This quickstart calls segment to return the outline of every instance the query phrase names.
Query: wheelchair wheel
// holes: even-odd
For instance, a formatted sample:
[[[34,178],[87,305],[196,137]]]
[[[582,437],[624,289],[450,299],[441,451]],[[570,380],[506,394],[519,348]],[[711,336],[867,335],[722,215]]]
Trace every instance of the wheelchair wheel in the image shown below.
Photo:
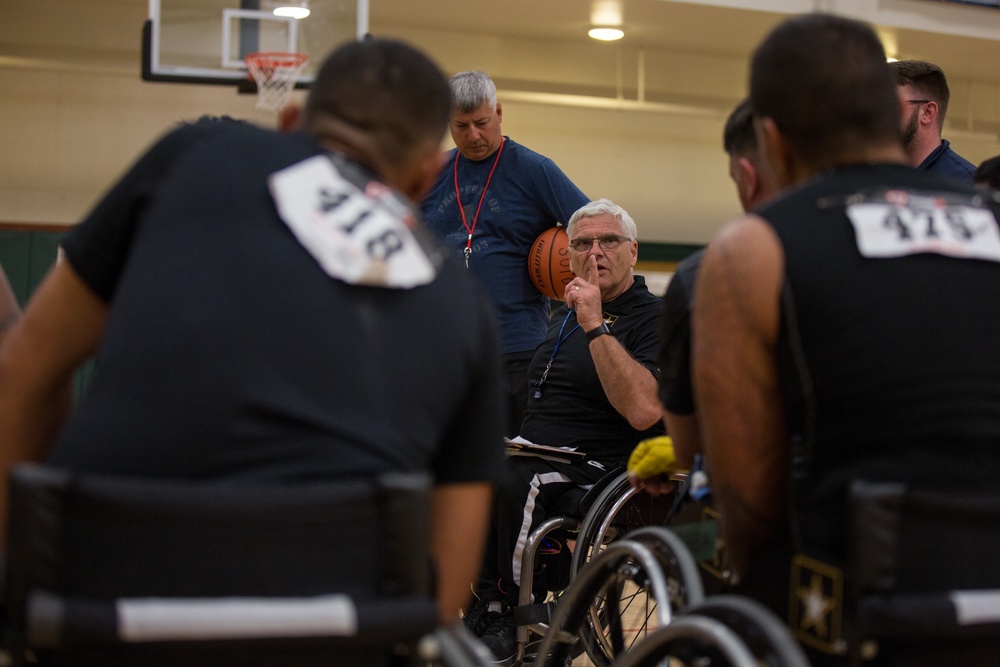
[[[644,493],[639,493],[630,484],[627,472],[621,472],[601,493],[588,511],[581,524],[571,562],[571,580],[596,551],[634,529],[650,526],[665,526],[669,520],[676,500],[676,494],[655,497]]]
[[[656,610],[656,626],[666,625],[669,621],[669,588],[666,576],[660,564],[661,560],[652,547],[629,539],[622,539],[604,548],[583,568],[556,607],[551,624],[543,639],[539,652],[542,659],[539,665],[561,665],[571,654],[572,649],[579,644],[581,638],[587,636],[586,627],[589,622],[595,599],[603,599],[608,590],[618,587],[623,578],[641,578],[643,588],[650,591],[650,597],[663,602]],[[607,617],[614,624],[616,607],[608,605]],[[605,659],[600,664],[608,664]]]
[[[588,621],[582,629],[580,638],[591,660],[599,667],[607,665],[656,627],[656,601],[649,596],[644,585],[645,574],[641,569],[623,568],[617,577],[611,578],[594,599]],[[627,473],[621,473],[597,499],[582,523],[571,565],[571,582],[581,569],[610,543],[635,530],[649,526],[663,526],[669,519],[676,499],[674,495],[655,497],[635,491],[629,482]],[[689,572],[675,563],[663,562],[663,569],[667,573],[671,594],[670,606],[675,612],[690,603]],[[700,581],[696,599],[701,596]]]
[[[616,667],[701,667],[708,665],[715,667],[759,667],[753,654],[739,636],[724,623],[713,618],[696,615],[680,616],[668,625],[657,629],[615,663]]]
[[[688,614],[708,617],[722,622],[738,636],[752,652],[758,665],[769,667],[809,667],[809,663],[800,645],[791,634],[784,622],[766,607],[749,598],[732,595],[719,595],[707,598],[704,602],[694,605],[688,610]]]

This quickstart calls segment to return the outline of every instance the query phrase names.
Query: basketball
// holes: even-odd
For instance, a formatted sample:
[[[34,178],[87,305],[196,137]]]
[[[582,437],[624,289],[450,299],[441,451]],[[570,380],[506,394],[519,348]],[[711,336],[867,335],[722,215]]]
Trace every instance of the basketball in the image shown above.
[[[532,282],[541,293],[553,299],[563,301],[565,286],[575,277],[570,268],[569,247],[569,239],[564,227],[556,226],[542,232],[533,243],[528,260],[528,269]]]

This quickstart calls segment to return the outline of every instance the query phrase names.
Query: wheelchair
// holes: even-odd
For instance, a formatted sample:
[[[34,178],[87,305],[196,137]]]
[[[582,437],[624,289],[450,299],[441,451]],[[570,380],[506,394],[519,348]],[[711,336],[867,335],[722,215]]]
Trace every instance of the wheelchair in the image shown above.
[[[589,550],[576,549],[572,582],[560,598],[540,646],[538,666],[563,665],[576,645],[583,642],[592,663],[612,667],[680,667],[810,667],[804,652],[783,621],[769,609],[750,599],[732,595],[704,596],[704,581],[717,575],[691,552],[691,539],[684,540],[672,529],[661,525],[637,527],[644,520],[654,516],[657,523],[677,520],[687,494],[684,475],[679,476],[679,492],[657,513],[641,506],[664,501],[633,490],[626,475],[619,475],[603,489],[583,521],[577,536]],[[640,621],[631,632],[623,629],[622,618],[636,599],[641,600]],[[641,552],[648,547],[652,560]]]
[[[615,663],[615,667],[652,667],[669,658],[671,665],[734,667],[829,667],[938,667],[945,665],[984,667],[996,664],[1000,651],[1000,534],[996,528],[1000,513],[1000,493],[976,491],[959,492],[907,487],[902,483],[855,481],[849,486],[845,561],[837,565],[800,552],[791,559],[788,619],[782,619],[752,599],[731,595],[708,596],[652,632]]]
[[[961,491],[935,489],[933,484],[913,488],[898,482],[854,480],[848,488],[847,554],[843,566],[800,552],[792,561],[791,587],[801,595],[790,595],[789,625],[801,642],[809,648],[816,664],[828,665],[905,665],[914,667],[959,664],[969,667],[996,665],[1000,648],[1000,491],[969,488]],[[818,591],[826,604],[819,609],[808,599]]]
[[[719,595],[709,597],[702,603],[693,605],[666,625],[659,627],[638,643],[616,663],[614,667],[658,667],[667,663],[675,667],[810,667],[804,652],[782,621],[766,607],[752,600],[738,596]]]
[[[22,465],[11,470],[7,560],[5,643],[10,665],[226,665],[277,666],[435,665],[476,667],[488,663],[488,652],[460,627],[440,629],[429,554],[429,481],[426,476],[394,474],[368,480],[269,486],[183,482],[73,474],[36,465]]]
[[[650,599],[656,601],[652,615],[657,626],[664,627],[672,623],[673,612],[671,587],[681,586],[689,591],[692,604],[700,599],[699,579],[696,565],[678,538],[665,528],[653,526],[636,530],[625,537],[605,546],[587,562],[557,604],[550,625],[541,642],[536,666],[567,665],[575,647],[588,630],[589,618],[596,600],[600,600],[603,592],[618,585],[624,577],[641,585]],[[621,640],[621,618],[614,605],[607,605],[606,618],[610,627],[616,627],[618,640],[614,643],[622,655],[625,649]]]
[[[566,596],[573,592],[576,605],[582,605],[580,595],[575,593],[581,573],[610,545],[644,527],[666,525],[684,491],[685,475],[676,475],[678,490],[674,495],[659,497],[637,492],[631,485],[624,469],[620,468],[610,472],[590,489],[571,491],[557,504],[554,515],[542,522],[527,538],[524,555],[519,604],[515,611],[518,648],[514,664],[541,664],[546,639],[552,631],[552,620],[566,604]],[[667,578],[668,586],[661,590],[651,589],[648,569],[636,562],[618,562],[615,568],[597,579],[601,585],[586,594],[586,613],[579,619],[573,616],[574,639],[567,650],[567,657],[575,657],[583,653],[598,667],[606,667],[654,627],[663,624],[672,612],[700,600],[703,595],[697,568],[685,552],[679,557],[660,536],[657,567]],[[565,546],[573,543],[568,575],[551,587],[550,600],[532,604],[539,549],[553,535]]]

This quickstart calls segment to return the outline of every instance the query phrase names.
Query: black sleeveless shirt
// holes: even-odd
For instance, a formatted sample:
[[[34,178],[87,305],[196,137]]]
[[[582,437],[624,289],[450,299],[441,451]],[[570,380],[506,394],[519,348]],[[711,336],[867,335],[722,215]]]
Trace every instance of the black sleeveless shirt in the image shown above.
[[[842,558],[846,485],[850,479],[894,480],[947,489],[1000,486],[1000,230],[1000,204],[992,195],[945,181],[934,175],[895,165],[863,165],[839,169],[815,178],[760,209],[759,213],[775,230],[783,248],[785,263],[778,353],[792,440],[793,507],[800,544],[836,560]]]

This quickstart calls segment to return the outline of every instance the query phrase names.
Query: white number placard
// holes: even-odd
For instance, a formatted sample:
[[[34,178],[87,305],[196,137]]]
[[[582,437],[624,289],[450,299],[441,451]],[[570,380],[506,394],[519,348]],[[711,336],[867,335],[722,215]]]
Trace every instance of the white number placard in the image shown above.
[[[269,187],[280,216],[300,242],[330,276],[351,284],[401,289],[432,283],[436,276],[436,267],[399,214],[399,206],[393,207],[382,198],[394,196],[385,187],[370,187],[366,192],[343,176],[328,157],[320,155],[303,161],[269,176]]]
[[[1000,261],[1000,228],[991,210],[970,205],[952,203],[932,197],[906,197],[904,193],[889,193],[886,201],[869,201],[847,205],[847,214],[854,227],[859,251],[865,257],[894,257],[922,253],[933,253],[961,258],[970,258]]]

